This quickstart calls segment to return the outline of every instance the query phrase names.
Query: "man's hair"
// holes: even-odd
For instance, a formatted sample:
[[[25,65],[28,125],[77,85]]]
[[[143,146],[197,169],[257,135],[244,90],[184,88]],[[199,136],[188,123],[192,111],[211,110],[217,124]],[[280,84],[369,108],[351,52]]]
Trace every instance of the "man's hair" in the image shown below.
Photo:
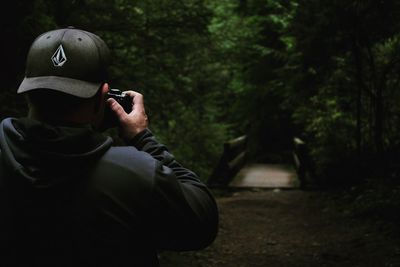
[[[81,98],[52,90],[46,89],[41,89],[37,90],[33,90],[25,93],[28,104],[29,110],[42,119],[50,119],[55,120],[62,119],[78,109],[92,101],[96,98],[100,96],[100,88],[98,91],[93,97],[89,98]]]

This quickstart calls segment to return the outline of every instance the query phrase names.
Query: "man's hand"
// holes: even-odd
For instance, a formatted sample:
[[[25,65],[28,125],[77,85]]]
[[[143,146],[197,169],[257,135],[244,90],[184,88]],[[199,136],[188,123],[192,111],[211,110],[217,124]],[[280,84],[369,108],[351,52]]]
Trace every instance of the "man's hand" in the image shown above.
[[[126,91],[124,92],[132,98],[132,110],[128,115],[124,110],[122,106],[115,100],[111,98],[106,101],[112,111],[115,113],[119,121],[120,133],[121,137],[125,140],[128,141],[135,137],[139,133],[146,129],[148,126],[148,118],[145,111],[143,99],[143,95],[137,92],[133,91]]]

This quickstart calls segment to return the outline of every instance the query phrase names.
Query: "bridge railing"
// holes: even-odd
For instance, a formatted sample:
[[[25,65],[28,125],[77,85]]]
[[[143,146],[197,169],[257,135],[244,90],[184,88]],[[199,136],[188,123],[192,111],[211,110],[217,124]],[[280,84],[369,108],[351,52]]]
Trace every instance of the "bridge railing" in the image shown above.
[[[237,138],[228,141],[224,143],[224,149],[220,159],[217,165],[209,178],[207,182],[208,186],[213,187],[223,187],[227,186],[244,165],[246,161],[247,136],[244,135]]]
[[[296,170],[300,183],[300,188],[304,188],[311,185],[315,180],[314,169],[313,165],[308,149],[307,144],[301,139],[297,137],[293,137],[293,142],[294,148],[293,153],[293,157],[294,163]]]

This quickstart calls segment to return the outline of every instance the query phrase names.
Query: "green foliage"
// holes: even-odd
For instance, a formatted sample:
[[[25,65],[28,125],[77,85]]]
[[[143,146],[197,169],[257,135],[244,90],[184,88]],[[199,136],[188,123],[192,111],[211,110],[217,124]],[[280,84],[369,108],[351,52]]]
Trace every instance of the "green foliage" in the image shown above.
[[[207,178],[211,175],[211,171],[215,168],[217,162],[222,152],[223,147],[221,144],[226,141],[226,137],[225,128],[209,117],[203,116],[193,109],[181,106],[175,116],[168,119],[168,128],[154,129],[155,133],[160,133],[159,136],[160,141],[167,144],[178,160],[183,164],[195,170],[200,177]]]
[[[357,173],[362,174],[356,166],[364,166],[364,175],[368,173],[373,165],[376,169],[384,168],[385,163],[379,159],[398,145],[398,131],[398,118],[395,114],[397,107],[392,100],[399,99],[395,88],[400,77],[398,72],[399,46],[397,34],[394,29],[398,29],[399,23],[395,19],[399,13],[399,5],[394,1],[366,1],[362,3],[358,1],[337,1],[330,3],[315,0],[313,1],[299,1],[300,7],[293,20],[292,30],[296,39],[295,54],[290,60],[291,70],[297,73],[291,84],[291,94],[294,98],[288,101],[294,104],[293,119],[304,130],[302,134],[309,144],[313,158],[316,163],[319,176],[328,176],[330,180],[339,179],[358,180]],[[310,21],[314,21],[313,27],[310,26]],[[342,10],[340,17],[336,15]]]
[[[216,43],[219,55],[224,63],[223,67],[230,78],[226,84],[230,94],[229,103],[233,103],[233,108],[227,111],[227,119],[237,132],[246,132],[249,136],[250,158],[255,161],[276,160],[280,161],[289,159],[275,154],[281,154],[281,150],[288,150],[290,146],[291,126],[289,113],[282,103],[285,96],[285,86],[282,80],[282,71],[288,59],[288,53],[293,48],[294,40],[287,32],[297,4],[283,1],[208,1],[209,8],[214,11],[214,15],[209,26],[210,31]]]
[[[367,174],[372,161],[383,171],[387,163],[393,164],[393,160],[381,160],[395,157],[400,146],[399,90],[400,76],[400,5],[396,0],[369,1],[275,0],[172,0],[139,1],[121,0],[100,1],[88,0],[37,0],[31,1],[23,0],[13,3],[13,19],[2,22],[5,34],[16,41],[5,48],[3,57],[9,67],[5,71],[6,79],[1,96],[1,117],[22,115],[26,110],[22,100],[15,97],[15,89],[22,78],[26,52],[34,37],[40,33],[58,26],[73,26],[95,32],[102,36],[110,46],[113,58],[110,80],[111,87],[137,90],[144,94],[152,129],[180,160],[201,174],[206,179],[220,155],[223,141],[244,134],[249,134],[249,152],[251,161],[283,162],[291,160],[292,138],[298,136],[306,140],[321,181],[354,180],[361,171],[354,166],[364,166]]]

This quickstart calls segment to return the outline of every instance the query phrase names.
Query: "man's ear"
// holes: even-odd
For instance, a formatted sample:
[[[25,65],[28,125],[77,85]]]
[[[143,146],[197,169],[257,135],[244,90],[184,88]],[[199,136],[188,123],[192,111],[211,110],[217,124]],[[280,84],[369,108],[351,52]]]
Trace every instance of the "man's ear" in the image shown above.
[[[109,89],[109,87],[108,83],[104,83],[101,88],[100,91],[101,89],[101,98],[104,100],[107,93],[108,93]]]
[[[109,90],[109,86],[108,83],[103,83],[100,88],[97,94],[95,102],[95,113],[97,113],[101,110],[104,109],[105,101],[106,96]]]

